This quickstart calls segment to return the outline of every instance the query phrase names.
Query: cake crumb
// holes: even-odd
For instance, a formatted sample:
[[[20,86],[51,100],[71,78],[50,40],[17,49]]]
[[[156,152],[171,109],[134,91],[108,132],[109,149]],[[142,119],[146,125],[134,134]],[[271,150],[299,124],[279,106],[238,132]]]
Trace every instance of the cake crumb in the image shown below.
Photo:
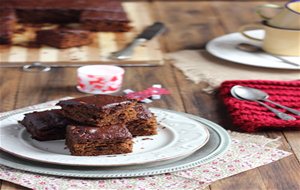
[[[144,138],[141,140],[154,140],[151,138]]]

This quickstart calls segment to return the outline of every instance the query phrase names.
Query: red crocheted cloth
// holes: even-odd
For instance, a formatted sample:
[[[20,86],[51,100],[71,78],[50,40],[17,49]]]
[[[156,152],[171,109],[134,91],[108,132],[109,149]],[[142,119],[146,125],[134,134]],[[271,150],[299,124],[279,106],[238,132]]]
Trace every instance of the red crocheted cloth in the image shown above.
[[[265,102],[267,104],[281,111],[294,116],[298,120],[290,121],[285,121],[280,119],[273,113],[264,107],[255,102],[235,99],[230,93],[230,89],[235,85],[238,85],[256,88],[264,91],[269,94],[269,99],[281,104],[295,109],[300,111],[300,80],[294,81],[277,81],[255,80],[238,80],[234,81],[226,81],[222,83],[219,90],[220,96],[227,109],[232,120],[233,126],[238,130],[249,132],[259,131],[267,129],[295,129],[300,130],[300,117],[286,111],[269,103]]]

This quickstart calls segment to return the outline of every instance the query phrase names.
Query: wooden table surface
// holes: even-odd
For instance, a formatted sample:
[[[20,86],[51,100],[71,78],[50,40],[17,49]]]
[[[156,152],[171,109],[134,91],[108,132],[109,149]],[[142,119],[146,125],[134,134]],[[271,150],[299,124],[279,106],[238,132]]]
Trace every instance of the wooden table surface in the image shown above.
[[[224,34],[237,31],[239,26],[260,20],[254,13],[254,7],[266,3],[265,1],[167,1],[140,2],[150,7],[156,20],[164,21],[169,29],[167,33],[161,37],[161,44],[164,52],[168,52],[183,49],[200,49],[204,48],[206,43],[213,38]],[[197,85],[185,79],[185,76],[179,71],[168,63],[160,67],[146,67],[126,68],[126,72],[123,89],[130,88],[136,90],[142,90],[154,84],[160,83],[172,92],[172,95],[163,97],[161,101],[155,101],[151,106],[170,109],[194,114],[208,119],[220,124],[226,120],[225,112],[220,105],[220,103],[215,95],[209,95],[200,90],[206,85],[202,83]],[[7,111],[67,96],[72,96],[76,97],[85,95],[75,90],[76,78],[76,68],[55,69],[45,73],[29,73],[13,68],[0,68],[0,85],[1,87],[0,112]],[[212,190],[225,189],[223,190],[234,189],[240,190],[249,189],[265,189],[300,190],[300,131],[278,131],[274,132],[259,133],[271,138],[280,137],[283,142],[282,149],[293,153],[293,155],[267,165],[220,180],[214,183],[207,188]],[[20,186],[4,181],[1,182],[1,190],[27,189]],[[226,125],[223,127],[230,127],[230,125]]]

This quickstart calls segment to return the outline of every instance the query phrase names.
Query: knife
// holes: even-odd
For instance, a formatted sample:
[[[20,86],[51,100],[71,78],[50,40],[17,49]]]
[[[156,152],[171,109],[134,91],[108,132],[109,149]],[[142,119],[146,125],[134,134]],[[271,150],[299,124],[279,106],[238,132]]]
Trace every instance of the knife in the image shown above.
[[[111,59],[114,59],[121,60],[130,58],[133,53],[135,47],[148,40],[150,40],[154,37],[160,34],[166,30],[166,28],[164,24],[160,22],[155,22],[155,23],[148,27],[140,34],[130,43],[124,48],[122,50],[115,52],[113,52],[110,56]]]

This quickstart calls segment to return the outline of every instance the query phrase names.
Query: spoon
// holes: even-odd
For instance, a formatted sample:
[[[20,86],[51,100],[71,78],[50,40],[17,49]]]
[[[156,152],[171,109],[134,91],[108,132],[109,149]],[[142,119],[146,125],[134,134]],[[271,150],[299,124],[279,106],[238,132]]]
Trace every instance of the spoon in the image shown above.
[[[296,63],[290,61],[279,56],[265,52],[261,47],[251,44],[245,43],[241,43],[237,45],[237,49],[247,52],[257,53],[262,52],[269,55],[274,57],[280,60],[285,63],[295,66],[299,67],[300,65]]]
[[[260,100],[267,101],[273,103],[275,103],[275,105],[280,105],[279,107],[283,105],[278,104],[267,99],[268,97],[269,96],[265,93],[259,90],[247,87],[239,86],[240,85],[235,85],[235,86],[231,88],[231,92],[232,96],[238,99],[243,100],[248,100],[256,102],[261,105],[265,107],[271,111],[278,117],[284,120],[296,120],[296,118],[280,111],[276,109],[271,107],[264,103],[258,100]],[[284,106],[285,108],[292,109],[290,108]],[[293,109],[291,110],[298,111]]]
[[[254,88],[239,86],[235,88],[235,94],[236,94],[240,97],[245,97],[245,95],[241,95],[243,92],[243,94],[247,93],[248,99],[254,99],[259,101],[259,100],[268,102],[273,104],[290,112],[296,115],[300,116],[300,111],[293,109],[283,105],[279,104],[268,99],[269,97],[269,95],[265,92]],[[247,98],[242,98],[245,99]]]

